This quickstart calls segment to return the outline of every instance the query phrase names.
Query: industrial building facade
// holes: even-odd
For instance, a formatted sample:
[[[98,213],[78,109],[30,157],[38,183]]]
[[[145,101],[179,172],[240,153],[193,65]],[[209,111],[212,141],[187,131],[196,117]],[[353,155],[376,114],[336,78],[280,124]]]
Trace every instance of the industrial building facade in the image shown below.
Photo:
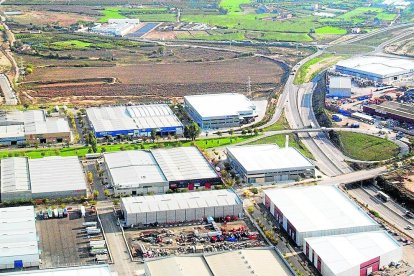
[[[169,189],[173,190],[186,188],[191,191],[205,189],[211,189],[213,185],[222,184],[221,179],[217,174],[213,167],[200,151],[195,147],[180,147],[168,149],[153,149],[149,151],[139,150],[117,152],[104,154],[104,163],[107,170],[110,182],[114,189],[116,195],[144,195],[150,192],[157,194],[165,193]]]
[[[305,238],[345,234],[379,230],[380,226],[369,216],[347,197],[337,188],[333,186],[311,186],[313,187],[277,189],[265,190],[263,201],[265,206],[276,219],[294,242],[299,246],[303,246]]]
[[[413,78],[414,76],[414,63],[412,60],[400,58],[394,58],[375,56],[363,56],[341,61],[337,63],[335,70],[342,74],[370,80],[379,84],[391,84],[395,82]]]
[[[0,144],[4,145],[33,144],[58,143],[71,142],[71,131],[67,120],[63,118],[55,118],[47,117],[44,110],[33,110],[21,111],[16,110],[12,111],[0,111]]]
[[[312,265],[324,276],[344,276],[353,275],[368,276],[384,267],[389,266],[391,262],[399,262],[402,258],[402,248],[394,238],[390,236],[387,232],[383,231],[377,231],[340,235],[319,237],[305,238],[305,244],[302,250]]]
[[[0,270],[5,269],[19,269],[29,267],[34,267],[39,266],[40,262],[39,255],[38,240],[35,223],[35,212],[33,206],[24,206],[20,207],[0,208]]]
[[[152,104],[150,105],[122,106],[98,107],[88,108],[86,111],[89,122],[94,131],[96,138],[102,138],[108,136],[116,137],[118,136],[125,135],[135,137],[150,136],[152,130],[155,130],[158,136],[174,135],[183,136],[183,125],[175,115],[168,105],[164,104]]]
[[[329,80],[329,87],[327,96],[330,97],[337,97],[341,98],[350,97],[352,96],[352,85],[351,78],[349,77],[330,77]]]
[[[30,199],[58,198],[71,197],[78,197],[87,196],[87,185],[83,169],[77,157],[63,157],[54,156],[36,159],[30,159],[23,157],[6,158],[1,160],[0,166],[1,168],[0,185],[1,201],[3,202],[15,200]]]
[[[280,148],[276,145],[253,145],[251,146],[239,146],[227,148],[227,155],[228,161],[233,169],[237,172],[246,183],[255,184],[259,184],[291,180],[296,180],[300,178],[307,178],[315,176],[315,165],[313,164],[297,150],[293,148]]]
[[[202,95],[184,96],[184,108],[189,115],[201,128],[206,130],[211,129],[238,127],[244,124],[254,121],[254,118],[257,117],[256,106],[245,96],[241,94],[229,93],[225,93],[221,94],[214,94]]]
[[[375,116],[379,116],[388,119],[392,119],[401,122],[410,124],[414,124],[414,106],[411,104],[406,104],[388,101],[383,103],[379,105],[372,104],[374,105],[363,105],[363,111],[368,114]]]
[[[109,180],[114,189],[115,195],[143,195],[150,192],[158,194],[166,192],[169,188],[168,182],[153,156],[151,152],[136,150],[134,151],[124,151],[104,154],[104,163],[108,174]]]
[[[241,216],[243,213],[243,205],[242,201],[237,194],[229,190],[214,190],[210,191],[168,194],[162,195],[131,197],[124,197],[121,201],[121,209],[125,219],[126,225],[144,225],[152,223],[160,223],[160,224],[191,221],[199,221],[209,217],[217,218],[224,217],[228,215],[233,216]]]

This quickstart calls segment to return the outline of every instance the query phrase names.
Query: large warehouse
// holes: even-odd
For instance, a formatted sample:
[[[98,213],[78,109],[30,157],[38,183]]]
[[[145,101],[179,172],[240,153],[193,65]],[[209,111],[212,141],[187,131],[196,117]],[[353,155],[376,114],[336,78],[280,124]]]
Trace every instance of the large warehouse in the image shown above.
[[[341,276],[354,275],[367,276],[385,266],[387,266],[392,262],[399,262],[402,258],[402,248],[397,241],[393,238],[385,231],[371,231],[373,232],[356,233],[340,235],[319,237],[305,238],[306,247],[304,246],[303,251],[311,262],[323,276]]]
[[[22,199],[31,199],[31,191],[29,173],[29,169],[27,159],[22,157],[16,157],[14,158],[10,158],[2,159],[0,165],[0,183],[1,201],[10,201]]]
[[[210,189],[212,185],[221,184],[221,179],[217,174],[213,167],[200,151],[195,147],[176,147],[178,148],[162,149],[153,149],[151,152],[169,183],[169,187],[172,189],[181,188],[186,188],[190,190],[204,189]]]
[[[167,194],[162,195],[131,197],[123,197],[121,203],[121,209],[125,218],[126,225],[141,225],[159,222],[160,224],[189,221],[199,221],[208,217],[223,217],[228,215],[237,216],[243,214],[243,204],[241,199],[233,191],[227,190],[213,190],[211,191]]]
[[[178,256],[156,259],[145,262],[145,276],[193,276],[196,270],[198,276],[212,276],[249,275],[266,276],[270,275],[285,276],[295,275],[287,264],[274,248],[257,248],[255,249],[246,249],[227,252],[218,252],[210,254],[203,254],[188,256]]]
[[[73,197],[87,196],[87,187],[85,178],[82,167],[77,157],[54,157],[46,157],[38,159],[28,159],[24,157],[6,158],[1,160],[1,170],[0,183],[1,201],[8,201],[33,198],[33,199]]]
[[[157,193],[165,193],[169,188],[168,182],[153,156],[151,152],[136,150],[134,151],[124,151],[104,154],[104,163],[108,172],[109,180],[113,187],[116,195],[143,195],[149,192]]]
[[[238,172],[241,177],[246,183],[257,184],[290,180],[296,180],[300,178],[315,177],[315,165],[313,164],[295,148],[280,148],[276,145],[252,145],[250,146],[237,146],[227,148],[227,154],[228,160],[232,168]]]
[[[327,97],[337,97],[341,98],[350,97],[352,96],[352,85],[351,78],[349,77],[330,77],[329,80],[329,87]]]
[[[158,136],[175,135],[183,136],[183,125],[175,115],[168,105],[164,104],[153,104],[149,105],[123,106],[95,107],[86,109],[88,119],[94,131],[97,138],[102,138],[108,136],[114,136],[126,135],[138,137],[141,136],[150,136],[153,129],[156,130]]]
[[[298,246],[302,246],[305,238],[354,233],[359,232],[379,230],[380,226],[367,214],[347,197],[337,188],[333,186],[313,186],[309,187],[278,189],[264,190],[264,204]]]
[[[341,61],[336,64],[336,71],[342,74],[348,75],[373,81],[379,84],[391,84],[394,82],[403,80],[414,77],[414,61],[409,59],[374,56],[362,56]]]
[[[20,207],[0,208],[0,269],[9,269],[18,268],[39,266],[40,261],[39,257],[38,240],[35,223],[35,213],[33,205]]]
[[[363,105],[363,111],[368,114],[373,115],[379,116],[388,119],[392,119],[401,122],[412,124],[414,124],[414,106],[411,104],[404,104],[396,102],[387,101],[379,105]]]
[[[184,96],[184,103],[185,109],[191,118],[203,129],[213,129],[239,127],[244,124],[254,121],[254,118],[257,117],[256,106],[245,96],[241,94],[231,93],[225,93],[221,94],[214,94],[200,95]]]
[[[12,111],[0,111],[0,130],[2,134],[0,136],[0,144],[5,145],[13,145],[26,143],[33,144],[37,143],[41,144],[48,143],[54,143],[71,142],[71,131],[67,120],[62,118],[51,118],[46,116],[46,112],[43,110],[33,110],[21,111],[16,110]]]

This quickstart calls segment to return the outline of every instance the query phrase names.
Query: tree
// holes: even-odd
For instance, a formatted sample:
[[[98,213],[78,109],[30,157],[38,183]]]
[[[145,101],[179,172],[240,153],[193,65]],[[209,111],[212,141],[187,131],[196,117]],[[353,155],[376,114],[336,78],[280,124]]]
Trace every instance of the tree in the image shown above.
[[[93,132],[91,130],[88,134],[87,139],[86,139],[88,144],[91,145],[92,150],[95,154],[97,151],[97,140]]]
[[[98,190],[94,190],[93,193],[93,198],[96,199],[99,195],[99,191]]]
[[[200,135],[201,131],[201,130],[197,123],[193,122],[185,127],[184,132],[184,137],[189,138],[193,141]]]
[[[156,129],[152,129],[151,132],[150,136],[151,134],[151,139],[154,144],[157,134],[156,136],[157,130]]]
[[[89,184],[90,182],[90,185],[93,181],[93,176],[92,172],[88,171],[87,174],[87,180]]]
[[[109,197],[111,194],[109,190],[105,189],[104,191],[104,195],[107,197]]]

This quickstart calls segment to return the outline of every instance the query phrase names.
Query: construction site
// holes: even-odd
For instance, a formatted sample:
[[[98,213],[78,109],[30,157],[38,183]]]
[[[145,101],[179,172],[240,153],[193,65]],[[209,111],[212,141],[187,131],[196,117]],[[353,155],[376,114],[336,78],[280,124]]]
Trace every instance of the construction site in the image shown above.
[[[248,219],[240,219],[236,217],[227,216],[220,222],[215,222],[211,217],[204,221],[189,223],[183,223],[148,229],[125,229],[125,235],[130,252],[134,259],[139,260],[155,258],[164,256],[214,252],[245,249],[265,246],[265,242],[258,232],[253,231],[254,228]]]

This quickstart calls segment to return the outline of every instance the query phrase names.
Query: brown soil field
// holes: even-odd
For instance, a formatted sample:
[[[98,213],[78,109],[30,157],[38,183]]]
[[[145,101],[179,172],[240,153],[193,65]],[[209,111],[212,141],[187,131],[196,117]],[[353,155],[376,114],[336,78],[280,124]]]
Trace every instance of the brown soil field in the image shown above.
[[[27,84],[20,87],[38,103],[51,102],[64,99],[79,102],[94,100],[111,102],[133,98],[139,101],[152,101],[162,99],[178,97],[191,94],[235,92],[245,93],[247,89],[248,78],[250,75],[252,91],[268,92],[278,88],[283,71],[278,64],[265,59],[251,57],[215,62],[167,64],[137,65],[132,65],[98,68],[37,68],[34,74],[28,77],[25,81],[56,81],[75,80],[81,83],[80,78],[116,78],[117,82],[113,84],[82,83],[85,85],[69,85],[55,83],[51,85],[43,84]]]
[[[23,15],[10,16],[11,19],[16,22],[22,24],[44,25],[51,24],[58,25],[63,27],[67,27],[79,21],[84,21],[91,22],[95,21],[95,18],[90,16],[82,15],[74,13],[68,13],[49,11],[25,11]]]

